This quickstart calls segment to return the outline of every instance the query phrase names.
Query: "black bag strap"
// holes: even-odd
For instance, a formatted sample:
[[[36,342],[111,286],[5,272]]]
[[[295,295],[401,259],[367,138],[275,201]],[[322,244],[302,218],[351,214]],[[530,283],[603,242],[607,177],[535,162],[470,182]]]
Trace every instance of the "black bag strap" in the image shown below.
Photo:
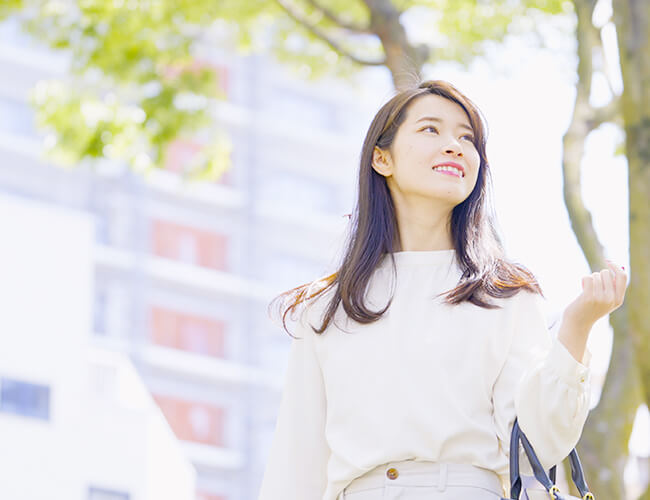
[[[519,451],[520,431],[516,418],[511,432],[510,447],[510,460],[509,471],[511,488],[510,486],[511,499],[518,500],[521,492],[522,483],[519,470],[519,456],[518,458]]]
[[[560,492],[555,485],[556,473],[556,466],[552,467],[548,475],[542,466],[528,439],[520,428],[516,417],[511,434],[510,453],[510,465],[511,499],[518,500],[521,493],[522,484],[519,467],[519,443],[520,440],[530,463],[532,467],[534,476],[546,489],[550,493],[552,498],[560,498],[556,495]],[[575,447],[569,455],[572,479],[583,499],[594,499],[585,480],[582,466]]]

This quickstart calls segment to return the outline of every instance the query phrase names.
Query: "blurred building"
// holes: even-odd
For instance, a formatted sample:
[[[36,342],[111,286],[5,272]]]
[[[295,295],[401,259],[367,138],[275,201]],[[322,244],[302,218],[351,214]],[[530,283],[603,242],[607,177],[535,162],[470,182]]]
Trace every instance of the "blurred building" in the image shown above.
[[[194,500],[196,473],[126,354],[99,349],[89,341],[95,270],[93,220],[85,213],[0,192],[0,225],[2,236],[0,251],[0,300],[2,307],[0,322],[0,438],[2,443],[0,497],[7,500],[66,499],[110,500],[173,498],[181,500]]]
[[[299,83],[263,57],[239,57],[211,48],[205,62],[216,67],[227,99],[215,112],[233,142],[232,167],[219,181],[194,185],[183,182],[181,172],[201,145],[191,141],[174,142],[166,170],[142,177],[117,164],[82,165],[72,170],[59,169],[44,160],[27,93],[40,79],[65,77],[68,60],[36,46],[9,21],[0,25],[0,63],[4,77],[0,81],[0,196],[7,197],[3,222],[11,222],[22,210],[32,214],[24,220],[26,235],[45,231],[49,238],[33,239],[34,248],[26,248],[15,281],[29,274],[31,286],[40,291],[31,302],[26,292],[15,322],[27,315],[23,333],[2,337],[0,360],[1,393],[0,422],[4,461],[16,454],[52,462],[51,469],[36,465],[0,483],[0,497],[10,499],[123,500],[186,499],[173,484],[191,485],[199,500],[253,500],[257,495],[275,423],[290,337],[267,318],[267,304],[277,293],[331,272],[352,207],[358,154],[367,117],[356,96],[335,85]],[[75,331],[66,328],[58,315],[42,316],[39,302],[50,296],[64,303]],[[48,484],[47,497],[22,488],[26,480],[47,482],[65,469],[66,474]],[[178,439],[181,456],[169,441],[169,428]],[[66,275],[76,276],[82,268],[86,274],[80,284]],[[127,392],[138,392],[137,402],[123,400]],[[15,282],[10,280],[1,291],[10,294]],[[184,460],[192,464],[196,479],[187,471]],[[47,266],[58,270],[58,274],[39,272]],[[42,369],[41,359],[48,359],[48,370]]]

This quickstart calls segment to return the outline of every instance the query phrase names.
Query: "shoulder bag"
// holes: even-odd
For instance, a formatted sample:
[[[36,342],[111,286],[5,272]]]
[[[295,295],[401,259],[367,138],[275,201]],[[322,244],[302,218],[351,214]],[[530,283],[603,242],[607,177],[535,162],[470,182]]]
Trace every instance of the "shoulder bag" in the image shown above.
[[[562,494],[555,484],[557,466],[553,466],[547,475],[529,441],[520,428],[517,419],[515,419],[511,435],[510,450],[510,499],[515,500],[594,500],[594,495],[590,492],[584,477],[582,466],[575,447],[569,455],[572,479],[582,497],[578,497]],[[519,444],[520,440],[533,470],[534,476],[545,489],[522,488],[522,480],[519,470]]]

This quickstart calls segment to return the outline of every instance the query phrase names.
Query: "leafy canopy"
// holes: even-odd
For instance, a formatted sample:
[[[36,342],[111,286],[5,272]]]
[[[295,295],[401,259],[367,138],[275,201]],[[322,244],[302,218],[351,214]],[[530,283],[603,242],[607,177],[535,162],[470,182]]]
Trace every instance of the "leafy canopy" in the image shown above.
[[[378,34],[380,29],[376,8],[388,5],[400,15],[416,14],[432,24],[412,44],[427,46],[430,61],[451,60],[467,63],[482,52],[483,41],[500,41],[518,25],[513,22],[535,13],[558,14],[572,7],[570,2],[553,0],[292,0],[81,0],[5,0],[0,7],[0,18],[14,16],[28,32],[51,48],[67,51],[70,55],[70,73],[64,81],[42,81],[32,93],[39,124],[50,133],[47,142],[56,161],[73,165],[85,158],[106,158],[124,161],[138,170],[164,166],[169,145],[178,138],[197,138],[205,145],[186,174],[211,179],[219,177],[229,164],[230,146],[213,115],[215,104],[224,97],[223,84],[215,65],[200,53],[214,44],[244,52],[270,49],[278,60],[288,63],[302,76],[314,78],[324,75],[346,76],[362,67],[362,61],[382,61],[385,48]],[[391,20],[398,23],[403,16]]]

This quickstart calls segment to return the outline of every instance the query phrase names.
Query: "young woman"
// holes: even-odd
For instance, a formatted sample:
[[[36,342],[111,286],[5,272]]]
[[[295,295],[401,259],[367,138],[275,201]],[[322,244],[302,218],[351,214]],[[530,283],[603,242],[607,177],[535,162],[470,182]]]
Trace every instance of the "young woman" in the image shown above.
[[[259,500],[431,500],[435,499],[492,500],[508,495],[509,438],[515,416],[546,468],[562,461],[578,442],[589,410],[590,376],[587,340],[593,322],[622,304],[627,280],[623,270],[610,263],[609,268],[582,279],[583,292],[565,311],[556,339],[549,334],[539,303],[541,292],[535,277],[523,267],[506,260],[489,211],[490,170],[486,156],[485,127],[477,107],[447,81],[429,81],[397,94],[378,111],[366,136],[361,155],[358,202],[353,216],[349,243],[338,271],[325,279],[296,288],[280,296],[284,323],[289,313],[301,335],[292,341],[284,391]],[[522,457],[522,473],[531,473]]]

